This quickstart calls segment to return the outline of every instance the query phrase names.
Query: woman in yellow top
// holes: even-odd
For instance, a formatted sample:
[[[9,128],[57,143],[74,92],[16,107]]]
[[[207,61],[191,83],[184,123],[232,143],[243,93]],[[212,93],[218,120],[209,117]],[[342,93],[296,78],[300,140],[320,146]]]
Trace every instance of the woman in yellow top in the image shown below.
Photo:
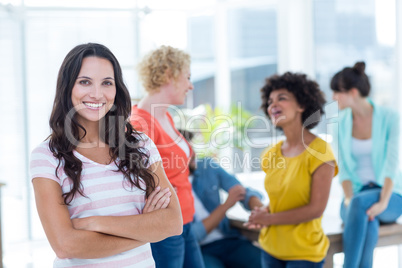
[[[265,188],[268,194],[270,202],[269,206],[253,211],[250,216],[248,224],[250,228],[262,227],[259,241],[263,249],[262,256],[262,267],[323,267],[324,261],[330,242],[322,230],[321,221],[329,196],[332,178],[338,173],[335,158],[329,145],[309,131],[317,125],[323,110],[325,101],[317,83],[309,79],[303,74],[287,72],[281,76],[277,75],[267,78],[265,86],[261,89],[262,97],[262,108],[275,126],[283,131],[286,139],[267,149],[262,158],[262,168],[266,174],[265,181]]]

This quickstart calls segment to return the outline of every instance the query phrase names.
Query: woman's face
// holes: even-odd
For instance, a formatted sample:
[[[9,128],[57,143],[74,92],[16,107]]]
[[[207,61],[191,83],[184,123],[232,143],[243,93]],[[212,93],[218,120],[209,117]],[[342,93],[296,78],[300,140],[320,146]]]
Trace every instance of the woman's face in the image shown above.
[[[283,89],[274,90],[270,94],[268,101],[268,106],[267,111],[273,124],[278,127],[282,128],[286,125],[292,122],[297,121],[301,121],[301,116],[304,109],[300,107],[294,95],[286,89],[284,87]]]
[[[338,102],[338,106],[340,110],[342,110],[349,107],[353,104],[354,100],[353,96],[352,91],[343,92],[339,92],[333,91],[333,95],[332,99]]]
[[[72,103],[77,113],[78,120],[81,124],[85,124],[85,122],[96,122],[103,118],[111,108],[113,106],[116,94],[116,89],[114,77],[114,70],[111,62],[105,59],[96,57],[88,57],[83,59],[82,65],[74,86],[72,90],[72,96],[71,94]]]
[[[183,105],[185,101],[188,91],[192,90],[195,88],[190,80],[191,78],[190,68],[185,68],[174,82],[174,90],[172,98],[174,103],[171,104],[178,105]]]

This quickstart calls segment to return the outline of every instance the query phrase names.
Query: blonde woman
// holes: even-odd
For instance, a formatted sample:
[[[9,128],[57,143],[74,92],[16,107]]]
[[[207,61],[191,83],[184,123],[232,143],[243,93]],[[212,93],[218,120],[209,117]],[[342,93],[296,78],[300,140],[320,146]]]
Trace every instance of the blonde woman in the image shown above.
[[[150,136],[159,150],[167,177],[175,189],[179,199],[183,220],[183,234],[176,236],[170,237],[160,242],[151,244],[153,254],[157,267],[170,267],[174,268],[185,267],[204,267],[202,256],[197,240],[192,229],[192,223],[194,215],[194,202],[191,183],[189,179],[189,171],[188,164],[193,153],[191,147],[175,127],[171,116],[168,112],[168,108],[172,105],[184,105],[187,93],[194,88],[190,80],[190,56],[183,51],[169,46],[161,46],[144,57],[139,66],[139,75],[147,94],[138,104],[133,107],[131,120],[135,127]]]

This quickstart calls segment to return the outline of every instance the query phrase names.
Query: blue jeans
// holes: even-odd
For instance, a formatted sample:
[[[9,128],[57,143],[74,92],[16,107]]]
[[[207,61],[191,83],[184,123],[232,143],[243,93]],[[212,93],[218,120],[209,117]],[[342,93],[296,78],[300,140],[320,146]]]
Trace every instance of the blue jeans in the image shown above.
[[[157,268],[205,268],[202,256],[199,245],[194,234],[192,230],[192,223],[188,223],[183,226],[183,232],[181,235],[169,237],[159,242],[155,243],[151,243],[152,254]]]
[[[378,240],[379,224],[382,223],[390,223],[395,222],[402,212],[402,196],[396,193],[392,193],[388,206],[382,213],[375,217],[374,221],[369,221],[366,211],[375,203],[379,201],[380,197],[381,189],[379,186],[371,184],[363,187],[362,190],[353,197],[349,205],[345,207],[343,201],[341,207],[341,217],[344,223],[343,242],[343,248],[345,256],[344,261],[344,268],[354,268],[358,267],[363,268],[368,268],[372,267],[373,257],[373,252]]]
[[[201,246],[201,250],[203,255],[205,266],[208,268],[226,268],[224,267],[243,268],[253,267],[260,268],[261,266],[261,250],[253,245],[250,241],[240,238],[234,237],[232,238],[227,238],[221,239],[205,245]]]
[[[286,261],[277,259],[270,255],[266,252],[262,250],[261,258],[262,264],[261,268],[322,268],[324,264],[324,260],[320,262],[319,263],[302,260],[296,260]]]

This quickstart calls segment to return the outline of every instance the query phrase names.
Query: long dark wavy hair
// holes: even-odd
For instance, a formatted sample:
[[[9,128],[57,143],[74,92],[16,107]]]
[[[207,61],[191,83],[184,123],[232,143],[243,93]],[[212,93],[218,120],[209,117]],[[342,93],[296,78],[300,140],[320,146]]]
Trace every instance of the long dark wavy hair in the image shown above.
[[[147,168],[149,163],[149,155],[142,146],[143,141],[140,135],[132,126],[128,120],[131,113],[131,101],[129,93],[123,81],[121,68],[116,58],[108,48],[100,44],[90,43],[76,46],[66,56],[60,68],[58,75],[56,92],[52,112],[49,122],[52,132],[50,136],[49,148],[59,162],[56,171],[56,176],[58,176],[59,167],[63,165],[66,175],[74,182],[71,191],[63,194],[64,203],[68,205],[77,193],[84,195],[81,181],[82,163],[73,153],[80,140],[86,136],[86,130],[77,120],[71,97],[73,88],[80,71],[84,57],[96,57],[108,60],[113,66],[116,89],[114,105],[100,121],[100,137],[110,148],[109,153],[118,168],[118,172],[122,172],[125,179],[129,181],[132,187],[136,187],[145,191],[147,196],[155,189],[156,185],[152,171]]]

